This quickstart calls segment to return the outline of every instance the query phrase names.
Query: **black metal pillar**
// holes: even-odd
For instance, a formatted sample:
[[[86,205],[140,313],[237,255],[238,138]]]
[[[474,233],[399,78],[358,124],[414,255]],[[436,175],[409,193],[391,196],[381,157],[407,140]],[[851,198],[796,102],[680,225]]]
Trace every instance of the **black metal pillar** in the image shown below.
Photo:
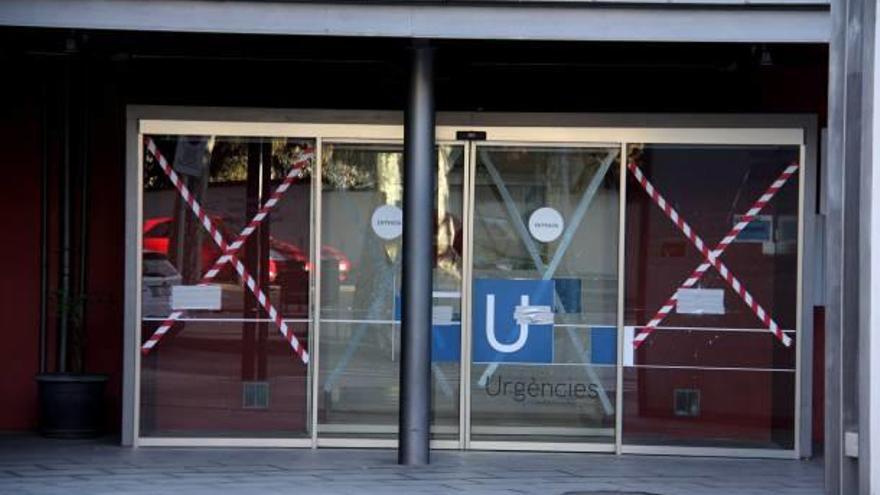
[[[405,145],[403,211],[402,306],[401,355],[398,463],[408,465],[426,464],[430,462],[431,359],[431,344],[434,199],[436,178],[435,117],[433,94],[433,50],[426,41],[418,41],[413,47],[409,91],[405,113],[404,141]]]

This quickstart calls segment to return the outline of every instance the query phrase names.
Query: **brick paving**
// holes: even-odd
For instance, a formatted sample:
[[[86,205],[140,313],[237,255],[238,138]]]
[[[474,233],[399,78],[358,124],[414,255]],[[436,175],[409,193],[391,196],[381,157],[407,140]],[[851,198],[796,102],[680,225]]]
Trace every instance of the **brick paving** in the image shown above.
[[[822,494],[822,461],[803,461],[559,453],[522,453],[435,451],[430,467],[402,467],[395,464],[396,454],[393,450],[304,449],[122,448],[109,441],[63,441],[16,435],[0,437],[0,494],[118,494],[122,493],[187,495],[198,494],[312,494],[355,495],[378,494],[576,494],[599,490],[612,493],[643,492],[662,495],[803,495]]]

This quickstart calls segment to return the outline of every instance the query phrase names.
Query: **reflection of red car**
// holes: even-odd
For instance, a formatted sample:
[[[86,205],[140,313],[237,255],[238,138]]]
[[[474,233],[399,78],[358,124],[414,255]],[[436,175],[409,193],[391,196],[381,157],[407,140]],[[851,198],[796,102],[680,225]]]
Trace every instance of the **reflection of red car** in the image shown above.
[[[297,246],[288,242],[276,239],[270,236],[269,271],[270,281],[274,281],[279,272],[280,265],[285,265],[294,262],[303,266],[306,271],[311,271],[311,265],[308,254]],[[173,224],[172,217],[157,217],[144,220],[143,233],[143,249],[168,255]],[[322,249],[322,262],[326,263],[331,260],[336,260],[339,272],[339,281],[347,280],[351,267],[350,261],[343,252],[333,247],[324,245]],[[206,272],[213,264],[220,255],[220,251],[210,238],[205,237],[201,247],[202,273]],[[233,238],[228,232],[221,218],[212,215],[211,219],[228,240]]]

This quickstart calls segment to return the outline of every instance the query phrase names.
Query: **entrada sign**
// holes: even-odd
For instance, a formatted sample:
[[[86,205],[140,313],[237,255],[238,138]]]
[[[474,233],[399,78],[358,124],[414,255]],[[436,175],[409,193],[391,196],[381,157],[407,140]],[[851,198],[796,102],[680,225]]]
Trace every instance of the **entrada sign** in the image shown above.
[[[403,220],[402,210],[398,207],[394,205],[382,205],[375,209],[371,218],[371,225],[374,232],[377,236],[385,240],[392,240],[397,238],[402,234]]]

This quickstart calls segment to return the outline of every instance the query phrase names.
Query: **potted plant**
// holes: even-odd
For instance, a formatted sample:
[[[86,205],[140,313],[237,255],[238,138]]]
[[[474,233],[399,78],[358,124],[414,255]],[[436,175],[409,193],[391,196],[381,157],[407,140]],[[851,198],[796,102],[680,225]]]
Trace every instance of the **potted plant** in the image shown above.
[[[63,355],[56,372],[38,374],[36,378],[38,385],[40,413],[40,431],[44,436],[59,438],[80,438],[98,436],[102,431],[104,403],[104,393],[108,375],[84,373],[84,356],[86,336],[83,321],[86,298],[85,294],[73,294],[69,292],[58,291],[56,305],[60,324],[66,328],[68,338],[58,343],[63,347],[58,354]]]

